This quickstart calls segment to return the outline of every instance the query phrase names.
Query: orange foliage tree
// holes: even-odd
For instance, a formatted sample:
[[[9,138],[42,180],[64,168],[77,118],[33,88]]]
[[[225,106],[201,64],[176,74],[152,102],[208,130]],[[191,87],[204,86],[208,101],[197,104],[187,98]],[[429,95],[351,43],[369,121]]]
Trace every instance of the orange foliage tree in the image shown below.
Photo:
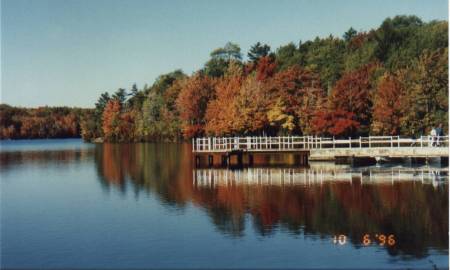
[[[119,140],[119,125],[121,109],[121,105],[118,99],[113,99],[108,102],[103,112],[102,119],[102,127],[105,141],[112,141]]]
[[[182,123],[182,128],[185,138],[190,138],[204,134],[204,127],[205,123],[204,119],[208,102],[215,96],[215,91],[214,86],[215,80],[200,73],[198,73],[184,80],[183,86],[176,100],[176,107],[179,113],[179,116]]]
[[[234,103],[242,85],[243,78],[242,75],[242,71],[240,67],[236,65],[230,65],[228,72],[225,77],[220,78],[217,83],[215,88],[216,98],[210,101],[208,104],[205,117],[206,121],[205,131],[209,134],[217,135],[228,135],[234,133],[234,124],[236,117],[238,117]]]

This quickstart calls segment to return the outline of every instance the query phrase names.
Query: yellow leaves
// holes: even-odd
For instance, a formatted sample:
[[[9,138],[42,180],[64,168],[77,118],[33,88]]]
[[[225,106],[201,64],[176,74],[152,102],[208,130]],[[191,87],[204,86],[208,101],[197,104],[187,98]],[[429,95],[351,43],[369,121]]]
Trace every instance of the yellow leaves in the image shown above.
[[[277,122],[283,121],[287,116],[282,112],[285,110],[285,106],[282,105],[282,101],[279,99],[278,99],[274,106],[269,110],[267,114],[270,125],[274,126],[278,123]]]
[[[282,125],[282,128],[286,130],[289,130],[291,132],[295,129],[294,118],[294,117],[290,115],[288,116],[287,116],[285,121]]]
[[[263,129],[267,123],[266,111],[267,109],[267,104],[270,100],[263,83],[259,81],[253,76],[249,76],[244,82],[233,102],[235,116],[234,119],[233,129],[239,132],[246,133],[250,133],[259,131]]]
[[[286,107],[281,99],[277,99],[277,100],[273,106],[271,107],[267,113],[267,117],[270,125],[273,126],[279,126],[284,130],[291,132],[295,129],[294,118],[292,115],[289,115],[285,113],[286,109]]]

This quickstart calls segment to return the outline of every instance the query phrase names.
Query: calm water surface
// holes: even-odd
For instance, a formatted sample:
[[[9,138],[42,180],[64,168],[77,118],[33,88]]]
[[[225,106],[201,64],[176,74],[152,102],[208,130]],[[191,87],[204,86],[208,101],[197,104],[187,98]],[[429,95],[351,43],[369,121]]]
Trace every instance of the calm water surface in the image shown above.
[[[189,145],[163,144],[111,144],[99,145],[85,144],[78,140],[41,140],[33,141],[2,142],[0,155],[1,197],[1,267],[13,268],[200,268],[205,267],[238,268],[424,268],[448,268],[448,170],[440,168],[398,166],[353,168],[327,164],[311,164],[310,168],[266,166],[241,170],[211,169],[193,169]]]

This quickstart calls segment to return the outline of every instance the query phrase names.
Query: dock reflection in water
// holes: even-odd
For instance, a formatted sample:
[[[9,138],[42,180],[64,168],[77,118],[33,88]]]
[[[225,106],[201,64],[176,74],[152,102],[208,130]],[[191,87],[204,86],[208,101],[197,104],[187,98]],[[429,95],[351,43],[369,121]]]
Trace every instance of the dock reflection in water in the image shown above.
[[[419,258],[426,257],[430,248],[446,252],[448,247],[448,169],[424,167],[420,168],[405,168],[401,167],[385,168],[344,168],[333,165],[314,168],[249,168],[241,170],[215,169],[193,169],[193,185],[199,197],[209,197],[210,200],[202,200],[201,204],[215,216],[220,216],[232,233],[238,235],[244,231],[243,222],[246,213],[251,213],[256,230],[263,235],[271,235],[279,231],[284,231],[294,235],[303,235],[308,238],[330,238],[340,236],[345,237],[345,241],[357,248],[374,244],[385,249],[392,256],[400,255],[405,258],[412,257]],[[388,236],[392,237],[394,245],[386,242]],[[222,230],[228,228],[223,225]]]
[[[340,181],[352,183],[357,180],[362,184],[394,183],[400,181],[418,181],[424,184],[431,184],[435,187],[448,181],[448,168],[432,168],[428,167],[416,168],[405,168],[401,167],[391,168],[379,168],[374,167],[356,170],[355,169],[323,168],[248,168],[240,170],[218,169],[193,169],[193,180],[195,186],[238,185],[279,185],[283,186],[288,185],[309,185],[320,184],[331,181]]]

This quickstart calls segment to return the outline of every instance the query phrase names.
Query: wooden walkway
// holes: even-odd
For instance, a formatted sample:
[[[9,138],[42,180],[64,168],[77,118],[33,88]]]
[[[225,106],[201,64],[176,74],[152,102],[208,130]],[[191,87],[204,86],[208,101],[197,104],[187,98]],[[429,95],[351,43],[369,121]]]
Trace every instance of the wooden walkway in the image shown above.
[[[423,136],[417,139],[405,138],[398,136],[374,136],[343,139],[339,139],[310,136],[286,136],[284,137],[217,137],[195,138],[192,141],[192,151],[197,158],[196,163],[200,155],[208,155],[208,164],[212,166],[213,160],[213,154],[220,154],[222,157],[222,164],[230,164],[230,157],[236,155],[238,159],[238,164],[242,164],[242,154],[248,155],[251,163],[253,159],[253,154],[260,153],[296,153],[307,156],[307,160],[334,160],[345,157],[392,158],[405,158],[410,157],[417,158],[448,157],[449,136],[445,136],[437,137]]]
[[[432,140],[430,136],[423,136],[417,139],[405,138],[398,136],[374,136],[344,139],[327,138],[311,136],[288,136],[286,137],[216,137],[196,138],[192,139],[192,151],[195,153],[225,153],[238,150],[249,152],[274,152],[307,151],[314,149],[328,149],[345,148],[349,149],[362,148],[367,149],[384,147],[397,148],[403,147],[412,148],[437,147],[432,145]],[[439,142],[439,147],[448,147],[449,136],[435,137],[435,142]]]

